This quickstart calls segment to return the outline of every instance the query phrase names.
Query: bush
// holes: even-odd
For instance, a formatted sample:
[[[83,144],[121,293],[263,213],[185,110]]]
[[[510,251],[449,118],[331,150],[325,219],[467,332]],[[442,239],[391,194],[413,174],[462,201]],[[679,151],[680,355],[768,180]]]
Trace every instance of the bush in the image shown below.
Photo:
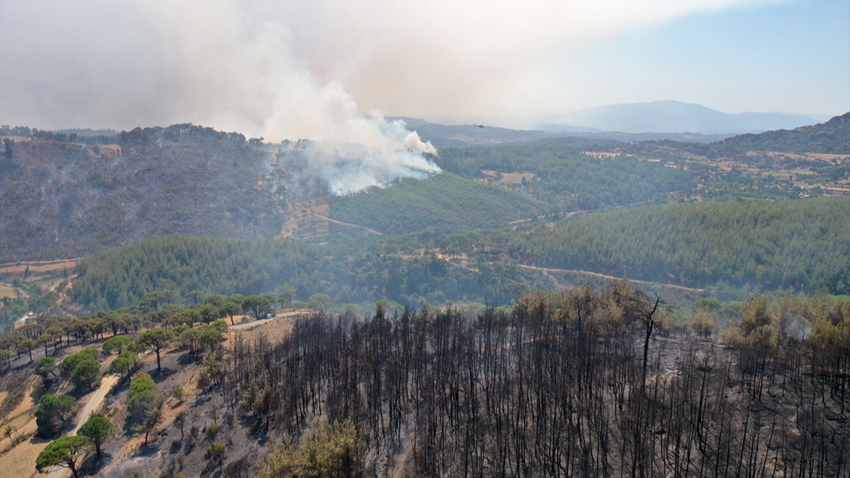
[[[335,421],[333,425],[323,424],[309,434],[297,450],[289,443],[279,444],[263,462],[255,474],[257,478],[316,476],[348,476],[354,468],[358,444],[357,431],[355,426],[351,420],[347,420],[341,423]]]
[[[206,435],[209,440],[213,440],[217,434],[219,430],[219,428],[217,424],[212,424],[207,427],[206,431]]]
[[[172,396],[177,400],[182,403],[185,394],[184,390],[182,386],[175,386],[172,390]]]

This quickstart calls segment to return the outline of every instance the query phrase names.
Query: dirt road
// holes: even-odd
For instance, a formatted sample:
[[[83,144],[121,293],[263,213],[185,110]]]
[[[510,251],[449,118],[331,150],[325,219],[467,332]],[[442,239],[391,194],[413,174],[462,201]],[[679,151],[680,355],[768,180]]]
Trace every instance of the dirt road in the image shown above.
[[[313,313],[313,311],[305,310],[298,310],[289,312],[282,313],[272,318],[259,320],[255,321],[243,322],[229,327],[230,330],[237,330],[249,328],[265,324],[280,318],[289,318],[309,315]]]
[[[544,272],[572,273],[596,277],[612,280],[618,280],[623,278],[592,272],[580,270],[567,270],[563,269],[547,268],[517,264],[517,266],[522,268]],[[670,284],[661,284],[662,286],[687,292],[701,294],[704,289],[692,288]],[[639,284],[649,282],[633,279],[629,279],[630,282],[638,283]]]
[[[344,222],[327,217],[314,212],[314,216],[327,221],[341,225],[350,227],[359,228],[376,235],[382,235],[382,233],[373,229],[363,226],[357,224],[349,223]]]
[[[95,411],[99,409],[103,402],[106,396],[119,381],[120,376],[111,374],[103,377],[97,391],[92,394],[77,415],[76,420],[76,424],[73,430],[68,436],[76,435],[81,427]],[[72,476],[71,471],[66,468],[62,468],[56,467],[48,476],[48,478],[63,478]]]

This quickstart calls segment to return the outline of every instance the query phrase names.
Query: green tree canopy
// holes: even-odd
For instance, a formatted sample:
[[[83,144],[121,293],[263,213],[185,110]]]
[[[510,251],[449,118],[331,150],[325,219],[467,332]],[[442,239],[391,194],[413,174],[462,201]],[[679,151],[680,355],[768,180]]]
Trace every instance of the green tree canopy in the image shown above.
[[[157,359],[157,368],[158,372],[161,372],[161,353],[164,348],[167,347],[173,338],[173,333],[169,330],[158,328],[154,328],[148,330],[141,335],[136,342],[155,351]]]
[[[41,397],[38,408],[35,413],[38,431],[38,435],[44,437],[50,436],[64,426],[72,416],[76,400],[71,395],[56,395],[46,394]]]
[[[205,323],[209,323],[215,320],[220,317],[219,310],[216,306],[208,303],[204,303],[197,309],[201,316],[201,320]]]
[[[158,310],[161,304],[172,302],[179,299],[180,295],[176,292],[171,290],[164,290],[162,291],[156,291],[145,294],[142,298],[140,303],[143,307],[147,307],[155,311]]]
[[[193,290],[185,294],[185,299],[192,302],[194,306],[195,306],[204,299],[204,295],[201,291],[197,290]]]
[[[97,361],[93,359],[86,359],[79,362],[72,373],[70,378],[75,387],[88,387],[90,390],[94,383],[98,381],[100,377],[100,367]]]
[[[154,401],[157,394],[156,384],[150,375],[146,373],[138,373],[132,380],[128,393],[128,408],[132,416],[137,419],[142,417],[147,407]]]
[[[220,307],[229,300],[226,296],[219,294],[208,295],[204,300],[204,304],[210,304],[216,307]]]
[[[59,466],[66,467],[71,471],[75,478],[79,478],[79,467],[88,452],[90,448],[90,439],[84,436],[66,436],[58,439],[50,443],[38,456],[36,462],[36,469],[41,473],[46,467]]]
[[[231,325],[235,325],[233,316],[241,312],[241,307],[236,303],[232,301],[229,301],[222,305],[220,311],[226,315],[230,317]]]
[[[59,367],[60,371],[60,375],[64,378],[70,378],[74,370],[80,362],[88,359],[95,360],[99,351],[95,348],[88,348],[67,357],[63,360]]]
[[[53,373],[53,369],[56,362],[56,358],[51,356],[46,356],[39,360],[36,364],[36,374],[40,376],[44,379],[47,379],[49,374]]]
[[[129,336],[123,335],[112,337],[104,342],[102,348],[102,352],[105,354],[111,354],[114,350],[120,355],[124,348],[132,342]]]
[[[125,378],[138,367],[137,354],[128,348],[125,348],[111,363],[109,367],[109,372],[115,374],[121,375]]]
[[[259,319],[263,313],[268,310],[271,305],[270,301],[267,297],[258,295],[252,295],[244,298],[241,305],[244,310],[250,310],[254,313],[255,319]]]
[[[32,355],[32,351],[36,346],[36,342],[31,339],[25,339],[19,343],[17,347],[19,351],[28,353],[30,361],[31,363],[33,360]]]
[[[78,435],[88,437],[95,448],[97,457],[100,458],[102,454],[102,446],[116,436],[116,427],[102,414],[93,414],[80,428]]]

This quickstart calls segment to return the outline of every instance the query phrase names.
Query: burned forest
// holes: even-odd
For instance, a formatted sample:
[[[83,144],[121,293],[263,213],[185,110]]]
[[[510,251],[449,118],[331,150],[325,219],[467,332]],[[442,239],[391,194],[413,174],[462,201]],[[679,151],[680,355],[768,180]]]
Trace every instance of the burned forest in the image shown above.
[[[256,437],[299,436],[317,423],[354,423],[359,445],[346,449],[331,476],[436,476],[763,477],[847,476],[850,471],[850,429],[847,425],[850,305],[814,295],[794,308],[815,326],[803,340],[791,334],[791,302],[767,303],[763,296],[752,297],[723,341],[701,338],[664,325],[665,305],[621,280],[597,291],[587,287],[558,292],[538,292],[521,295],[510,316],[490,308],[473,317],[452,309],[406,311],[391,317],[379,308],[372,319],[360,322],[326,314],[296,322],[292,332],[277,344],[260,335],[248,340],[238,334],[220,358],[227,365],[216,379],[228,414],[241,417]]]

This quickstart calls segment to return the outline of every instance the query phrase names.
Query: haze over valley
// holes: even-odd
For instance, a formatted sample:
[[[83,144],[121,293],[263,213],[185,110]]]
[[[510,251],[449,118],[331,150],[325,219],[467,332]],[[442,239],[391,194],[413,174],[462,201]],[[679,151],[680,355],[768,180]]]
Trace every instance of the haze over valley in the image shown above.
[[[0,440],[3,477],[153,477],[667,476],[844,477],[850,469],[850,169],[850,21],[845,2],[765,1],[493,3],[281,2],[262,0],[178,0],[42,5],[13,0],[0,3]]]

